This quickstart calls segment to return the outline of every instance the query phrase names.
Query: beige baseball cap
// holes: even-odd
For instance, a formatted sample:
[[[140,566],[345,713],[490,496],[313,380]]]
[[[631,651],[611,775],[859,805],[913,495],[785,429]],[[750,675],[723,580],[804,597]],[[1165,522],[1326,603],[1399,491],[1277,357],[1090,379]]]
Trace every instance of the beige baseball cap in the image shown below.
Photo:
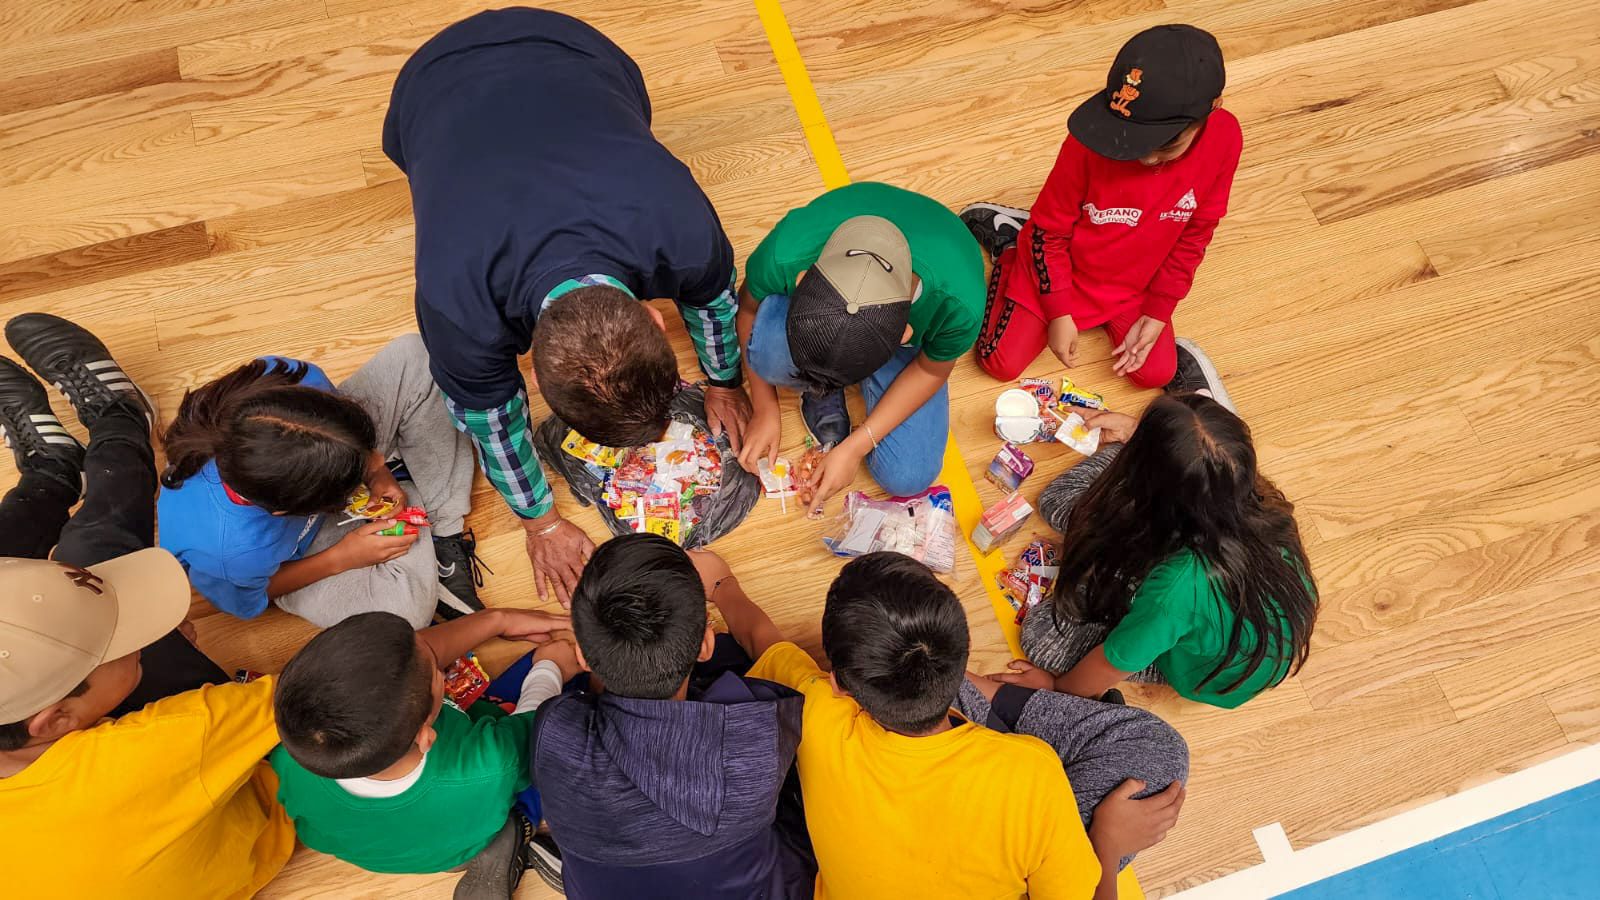
[[[835,229],[818,258],[792,292],[787,319],[787,338],[795,365],[811,381],[836,387],[855,384],[889,360],[901,344],[916,286],[911,249],[903,232],[885,217],[866,215],[847,219]]]
[[[813,274],[820,274],[833,286],[848,313],[855,314],[864,308],[912,300],[915,283],[911,251],[903,232],[887,219],[878,216],[864,215],[846,220],[834,230],[813,267]]]
[[[97,666],[146,647],[174,629],[186,616],[190,599],[189,583],[180,562],[166,550],[151,547],[84,569],[52,561],[8,558],[0,559],[0,722],[19,722],[68,696]]]

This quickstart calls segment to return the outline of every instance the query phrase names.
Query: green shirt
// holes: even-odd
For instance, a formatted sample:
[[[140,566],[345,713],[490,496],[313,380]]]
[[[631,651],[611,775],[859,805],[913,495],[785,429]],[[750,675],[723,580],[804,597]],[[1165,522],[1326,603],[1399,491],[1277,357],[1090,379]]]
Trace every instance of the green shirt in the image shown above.
[[[280,744],[268,757],[279,777],[278,797],[293,821],[297,835],[306,846],[378,873],[437,873],[455,868],[478,854],[505,824],[517,794],[529,786],[527,747],[532,714],[508,716],[497,706],[481,702],[473,705],[470,716],[447,701],[433,725],[438,736],[426,756],[419,780],[395,798],[362,798],[349,793],[334,780],[311,774],[294,761]]]
[[[981,249],[963,223],[942,204],[926,196],[882,183],[861,182],[830,190],[803,207],[790,211],[761,243],[747,261],[747,287],[757,303],[773,294],[790,295],[800,276],[815,263],[832,232],[847,219],[863,215],[877,215],[894,223],[904,234],[912,252],[914,272],[922,279],[922,293],[912,304],[908,321],[914,332],[909,345],[918,346],[932,361],[952,361],[973,347],[982,323],[986,294]]]
[[[1111,665],[1124,672],[1139,672],[1154,663],[1173,688],[1185,698],[1224,708],[1235,708],[1283,679],[1292,662],[1287,653],[1287,623],[1282,623],[1279,636],[1257,670],[1234,690],[1220,694],[1246,669],[1257,638],[1254,629],[1247,625],[1234,658],[1203,688],[1201,684],[1226,654],[1237,614],[1211,581],[1203,559],[1191,551],[1182,551],[1155,567],[1135,592],[1129,612],[1104,640],[1104,652]]]

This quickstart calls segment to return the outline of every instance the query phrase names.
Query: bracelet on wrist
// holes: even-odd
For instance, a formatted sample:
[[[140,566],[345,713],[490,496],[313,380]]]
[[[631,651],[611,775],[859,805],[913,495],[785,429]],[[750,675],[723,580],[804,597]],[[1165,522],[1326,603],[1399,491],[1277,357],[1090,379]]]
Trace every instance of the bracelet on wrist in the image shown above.
[[[561,525],[565,520],[561,518],[557,518],[554,522],[536,531],[530,532],[530,537],[541,537],[553,531]]]

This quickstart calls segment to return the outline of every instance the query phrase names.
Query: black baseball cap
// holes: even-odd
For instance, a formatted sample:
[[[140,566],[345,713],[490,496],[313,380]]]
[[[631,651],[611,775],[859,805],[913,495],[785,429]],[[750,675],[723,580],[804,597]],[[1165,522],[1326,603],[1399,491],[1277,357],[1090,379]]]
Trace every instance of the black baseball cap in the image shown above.
[[[856,216],[841,223],[826,242],[816,262],[808,269],[791,295],[787,319],[787,340],[795,366],[804,379],[821,388],[839,388],[857,383],[889,361],[902,343],[916,283],[910,247],[903,233],[889,220],[876,216]]]
[[[1206,119],[1225,86],[1225,71],[1221,49],[1212,34],[1188,24],[1154,26],[1134,36],[1121,48],[1109,72],[1105,90],[1090,97],[1071,114],[1068,125],[1071,135],[1093,152],[1115,160],[1136,160],[1166,145],[1192,123]]]

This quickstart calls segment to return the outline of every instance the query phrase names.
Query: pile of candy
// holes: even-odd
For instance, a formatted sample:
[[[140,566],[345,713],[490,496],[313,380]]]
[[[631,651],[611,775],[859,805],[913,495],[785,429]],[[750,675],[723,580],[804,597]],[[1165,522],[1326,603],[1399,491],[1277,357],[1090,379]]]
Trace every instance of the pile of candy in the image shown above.
[[[1055,543],[1043,540],[1034,540],[1022,551],[1013,567],[996,576],[1002,594],[1017,611],[1016,622],[1021,623],[1029,611],[1051,593],[1059,570],[1059,553]]]
[[[457,706],[463,710],[470,706],[484,695],[490,683],[490,679],[486,671],[478,660],[475,653],[470,652],[453,662],[444,674],[444,687],[446,696]]]
[[[362,485],[350,496],[345,511],[348,517],[338,524],[348,524],[355,521],[388,518],[394,520],[393,524],[377,533],[386,536],[396,536],[416,534],[419,527],[432,526],[425,510],[417,506],[409,506],[398,509],[396,501],[388,498],[372,498],[366,485]]]
[[[657,533],[682,545],[702,518],[696,506],[699,500],[716,492],[722,483],[722,455],[711,435],[687,422],[673,422],[662,441],[629,450],[601,447],[571,431],[562,445],[565,452],[583,461],[592,475],[603,484],[601,498],[634,532]]]

